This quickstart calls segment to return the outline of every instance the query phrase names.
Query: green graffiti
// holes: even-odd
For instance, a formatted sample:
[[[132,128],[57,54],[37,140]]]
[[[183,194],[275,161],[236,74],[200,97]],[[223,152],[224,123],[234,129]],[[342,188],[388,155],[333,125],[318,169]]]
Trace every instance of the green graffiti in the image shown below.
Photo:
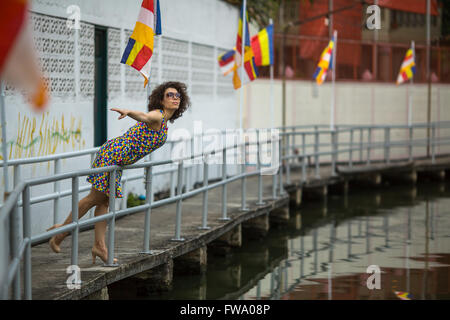
[[[80,142],[81,138],[81,133],[80,129],[75,131],[66,131],[61,133],[59,132],[54,132],[51,134],[51,138],[54,139],[59,139],[67,143],[68,143],[71,137],[74,136],[77,142]],[[11,147],[15,145],[24,150],[28,149],[40,141],[43,138],[40,136],[35,138],[28,144],[27,145],[23,145],[13,140],[9,141],[8,143]]]

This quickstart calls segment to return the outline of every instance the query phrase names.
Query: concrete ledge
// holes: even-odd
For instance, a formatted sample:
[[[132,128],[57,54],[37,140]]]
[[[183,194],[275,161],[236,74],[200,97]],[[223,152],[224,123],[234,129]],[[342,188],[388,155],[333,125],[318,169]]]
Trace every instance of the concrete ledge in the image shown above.
[[[110,295],[112,299],[118,299],[129,298],[144,297],[151,293],[168,291],[172,289],[173,275],[173,260],[170,260],[165,263],[149,270],[140,273],[133,276],[111,284],[108,287]]]

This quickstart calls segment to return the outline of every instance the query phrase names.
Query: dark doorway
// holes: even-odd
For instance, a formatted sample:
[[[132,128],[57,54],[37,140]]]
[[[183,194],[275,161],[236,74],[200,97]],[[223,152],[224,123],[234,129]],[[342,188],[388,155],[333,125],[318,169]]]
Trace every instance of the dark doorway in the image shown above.
[[[95,27],[95,85],[94,108],[94,146],[101,146],[107,139],[107,112],[106,108],[107,106],[107,39],[106,28]]]

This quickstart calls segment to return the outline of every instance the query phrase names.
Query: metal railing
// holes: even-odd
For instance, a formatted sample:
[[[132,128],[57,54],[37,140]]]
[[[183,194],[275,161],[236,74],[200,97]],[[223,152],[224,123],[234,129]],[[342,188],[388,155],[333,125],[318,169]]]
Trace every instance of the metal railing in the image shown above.
[[[19,182],[9,196],[1,210],[0,217],[0,224],[4,224],[9,220],[10,255],[12,258],[8,266],[6,277],[2,279],[0,295],[3,299],[8,298],[11,287],[14,300],[22,298],[20,263],[23,259],[24,272],[23,295],[25,299],[31,299],[31,246],[49,239],[54,235],[64,232],[70,232],[72,236],[71,265],[78,265],[78,237],[80,230],[85,227],[92,226],[101,221],[107,221],[109,230],[107,240],[108,254],[108,260],[105,266],[117,266],[113,263],[115,234],[115,222],[117,218],[145,211],[143,253],[152,254],[150,247],[150,219],[151,209],[171,203],[176,203],[176,213],[175,234],[172,241],[184,241],[181,234],[182,200],[203,193],[202,228],[208,228],[207,222],[208,216],[208,191],[214,188],[222,187],[222,220],[229,220],[227,213],[227,184],[242,179],[242,206],[246,209],[245,178],[259,174],[258,203],[262,203],[262,175],[264,170],[259,159],[253,171],[248,172],[247,168],[253,165],[245,160],[251,153],[250,147],[256,146],[257,159],[261,158],[261,145],[269,144],[278,150],[279,139],[275,135],[263,141],[257,133],[257,141],[240,143],[207,152],[164,161],[150,161],[123,167],[114,166],[56,174],[50,177],[45,177]],[[115,194],[116,184],[115,177],[118,170],[132,170],[145,168],[146,204],[126,209],[116,210],[114,197],[109,197],[109,212],[103,215],[79,221],[78,216],[78,192],[72,192],[72,223],[57,229],[32,236],[31,231],[31,203],[30,188],[38,185],[71,179],[72,190],[79,190],[79,179],[84,176],[106,172],[110,173],[110,194]],[[153,167],[175,163],[177,167],[177,191],[175,196],[156,201],[152,200],[152,179]],[[205,185],[197,189],[183,192],[183,174],[185,161],[199,159],[204,166],[205,178]],[[208,158],[217,153],[222,153],[222,161],[223,175],[221,181],[208,184]],[[226,168],[229,164],[226,157],[229,151],[237,151],[241,148],[243,152],[242,156],[243,162],[241,166],[242,171],[234,176],[227,176]],[[23,210],[22,217],[23,222],[21,227],[18,207],[21,194]]]
[[[20,263],[23,261],[24,282],[23,297],[31,300],[31,246],[62,232],[71,232],[72,238],[71,265],[77,265],[78,257],[78,235],[81,228],[92,226],[101,221],[108,221],[109,230],[107,241],[109,255],[106,265],[113,267],[115,223],[117,218],[145,211],[143,253],[152,254],[150,242],[151,222],[151,209],[176,202],[175,228],[173,241],[184,241],[181,234],[182,206],[183,200],[203,193],[202,216],[202,225],[199,229],[208,229],[208,191],[218,187],[222,188],[222,220],[228,220],[227,193],[227,184],[241,180],[241,211],[247,211],[246,179],[251,176],[258,176],[258,205],[263,205],[263,176],[270,170],[275,170],[272,175],[272,200],[285,194],[283,178],[285,174],[287,184],[291,184],[291,169],[301,169],[301,183],[308,180],[306,169],[313,164],[307,164],[308,159],[314,159],[314,177],[320,179],[320,167],[324,165],[331,166],[331,175],[337,175],[336,167],[338,163],[344,163],[351,167],[357,162],[367,164],[376,161],[387,163],[398,160],[408,161],[429,156],[423,150],[413,152],[418,148],[429,148],[429,155],[434,164],[438,155],[450,154],[444,147],[450,144],[450,122],[438,122],[430,125],[420,124],[409,126],[338,126],[335,130],[323,129],[327,126],[282,127],[280,135],[273,134],[267,139],[262,139],[260,130],[254,130],[257,141],[247,142],[241,138],[239,143],[224,146],[211,151],[162,161],[148,161],[124,167],[114,166],[56,174],[52,176],[18,182],[1,209],[0,218],[0,227],[8,221],[9,251],[10,260],[0,286],[2,299],[9,298],[10,289],[14,299],[22,298]],[[137,169],[145,169],[146,203],[136,207],[116,210],[114,197],[110,197],[109,212],[100,216],[78,221],[78,194],[80,177],[96,173],[109,172],[111,176],[110,183],[110,194],[115,194],[115,177],[118,170],[130,171]],[[30,195],[30,187],[48,183],[55,183],[71,178],[72,190],[78,190],[72,193],[73,222],[61,228],[33,236],[31,232],[31,205],[33,200]],[[154,201],[152,195],[153,191],[152,178],[155,173],[152,168],[168,164],[176,166],[177,180],[176,193],[165,199]],[[183,189],[184,168],[189,161],[195,162],[189,166],[203,166],[203,185],[193,190]],[[209,184],[209,158],[221,154],[222,175],[220,181]],[[227,155],[233,152],[245,160],[236,166],[241,170],[235,175],[227,175]],[[271,145],[271,161],[268,169],[262,161],[262,147]],[[405,157],[393,157],[393,149],[403,148],[408,151]],[[397,131],[406,132],[407,138],[394,139],[393,132],[399,135]],[[371,153],[381,149],[383,153],[381,157],[373,157]],[[256,162],[247,161],[250,156],[256,154]],[[353,160],[353,154],[359,152],[359,160]],[[355,132],[359,133],[359,141],[354,141]],[[19,203],[23,206],[23,214],[19,214]],[[377,140],[377,132],[382,131],[381,139]],[[435,134],[449,130],[445,135]],[[346,154],[346,160],[338,159]],[[11,160],[8,164],[18,165]],[[296,143],[300,136],[301,144]],[[431,132],[428,138],[425,132]],[[249,172],[248,167],[255,167]],[[20,218],[24,221],[21,227]],[[21,195],[22,202],[18,202]],[[438,148],[444,149],[441,153]],[[53,195],[46,198],[52,199]]]

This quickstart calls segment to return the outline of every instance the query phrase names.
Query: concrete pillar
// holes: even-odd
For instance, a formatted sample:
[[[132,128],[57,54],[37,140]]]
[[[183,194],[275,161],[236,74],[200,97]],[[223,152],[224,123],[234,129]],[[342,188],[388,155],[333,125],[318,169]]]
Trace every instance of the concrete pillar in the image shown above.
[[[348,180],[342,180],[344,181],[339,181],[333,184],[328,185],[328,190],[329,194],[342,195],[344,195],[348,193],[349,188],[349,184]]]
[[[302,217],[300,213],[299,213],[295,215],[294,218],[289,220],[289,226],[296,230],[300,230],[302,226]]]
[[[419,172],[418,177],[420,180],[427,181],[443,181],[445,180],[447,175],[445,170],[432,170],[428,171],[423,171]]]
[[[383,180],[384,180],[392,184],[415,184],[417,181],[417,174],[416,170],[412,169],[414,170],[406,172],[399,171],[401,172],[392,172],[384,173],[382,174]]]
[[[175,275],[185,275],[202,274],[206,272],[207,266],[207,245],[199,248],[185,254],[174,259],[174,271],[173,271]]]
[[[283,208],[278,208],[274,209],[270,212],[269,217],[270,223],[272,223],[276,225],[279,224],[284,224],[288,222],[289,220],[289,208],[287,207],[281,207]]]
[[[82,300],[109,300],[108,287],[105,287],[83,298]]]
[[[382,177],[380,173],[373,173],[369,174],[361,174],[353,177],[353,179],[351,180],[350,184],[355,186],[356,187],[362,187],[366,188],[381,187],[382,179]]]
[[[297,207],[301,205],[302,197],[302,188],[299,188],[289,194],[290,198],[290,206],[295,207]]]
[[[328,193],[328,188],[327,184],[322,186],[314,187],[304,187],[303,190],[303,199],[304,201],[309,200],[321,200],[327,197]]]
[[[268,232],[270,227],[269,220],[269,214],[265,214],[258,217],[249,220],[243,223],[242,225],[244,236],[245,238],[250,239],[258,239],[262,238],[266,236]]]
[[[229,254],[233,248],[237,247],[241,247],[242,243],[242,228],[240,224],[236,226],[236,227],[224,234],[222,236],[208,244],[208,252],[214,255],[218,255],[223,256]]]
[[[138,282],[137,291],[138,295],[145,295],[152,292],[160,292],[169,291],[172,289],[173,275],[173,260],[168,260],[168,262],[158,266],[149,270],[136,275],[132,277]]]

